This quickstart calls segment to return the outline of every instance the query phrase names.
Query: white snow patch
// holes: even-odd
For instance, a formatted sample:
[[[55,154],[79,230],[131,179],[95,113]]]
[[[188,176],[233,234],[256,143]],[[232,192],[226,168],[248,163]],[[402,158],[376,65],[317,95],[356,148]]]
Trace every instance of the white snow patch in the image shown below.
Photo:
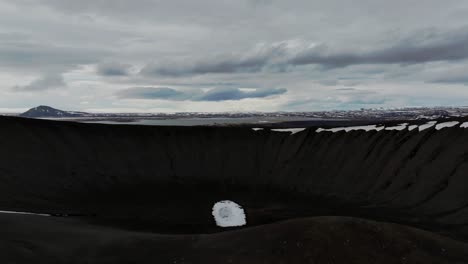
[[[425,124],[419,126],[419,131],[422,131],[433,126],[438,122],[436,121],[430,121]]]
[[[272,131],[283,132],[292,132],[291,135],[296,134],[294,133],[298,133],[305,130],[307,128],[289,128],[287,129],[272,129]]]
[[[345,129],[346,132],[355,130],[359,130],[372,131],[372,130],[379,131],[385,128],[383,127],[377,127],[377,125],[366,125],[368,126],[363,126],[347,127]]]
[[[246,225],[246,216],[244,211],[241,206],[234,202],[229,200],[226,200],[215,203],[212,210],[212,214],[214,217],[217,226],[224,227],[230,227],[241,226]]]
[[[252,130],[256,131],[263,130],[263,128],[252,128]]]
[[[437,124],[435,128],[437,129],[435,130],[440,130],[447,127],[452,127],[460,123],[458,122],[460,121],[448,121],[450,122],[445,122]]]
[[[0,209],[0,214],[14,214],[27,215],[31,215],[46,216],[50,216],[52,215],[46,214],[34,213],[26,212],[10,211],[1,211]]]
[[[403,123],[396,126],[388,127],[385,128],[385,130],[396,130],[400,131],[405,129],[408,125],[408,123]]]
[[[338,127],[336,128],[331,128],[327,129],[321,128],[316,129],[316,131],[317,133],[329,131],[327,132],[337,132],[341,130],[344,130],[344,127]]]
[[[461,122],[457,121],[450,121],[437,124],[437,121],[428,121],[427,123],[420,125],[409,125],[409,123],[405,123],[399,124],[395,126],[387,127],[374,125],[358,126],[344,127],[326,128],[328,129],[323,128],[319,128],[314,131],[318,133],[327,131],[328,132],[332,132],[334,133],[340,131],[345,131],[347,132],[355,130],[359,130],[372,131],[372,130],[379,131],[383,129],[388,130],[396,130],[400,131],[406,129],[406,128],[410,131],[415,130],[413,129],[420,128],[417,130],[422,131],[436,125],[435,129],[439,130],[447,127],[451,127],[455,126]],[[463,128],[468,128],[468,122],[464,122],[458,127]]]
[[[319,128],[315,131],[318,133],[323,132],[329,131],[327,132],[332,132],[334,133],[345,129],[345,127],[338,127],[336,128],[328,128],[330,129]]]
[[[359,130],[372,131],[372,130],[379,131],[385,128],[383,127],[377,127],[377,125],[368,125],[364,126],[360,126],[344,127],[331,128],[329,129],[319,128],[315,131],[318,133],[325,131],[333,132],[333,133],[344,130],[345,131],[347,132],[355,130]]]

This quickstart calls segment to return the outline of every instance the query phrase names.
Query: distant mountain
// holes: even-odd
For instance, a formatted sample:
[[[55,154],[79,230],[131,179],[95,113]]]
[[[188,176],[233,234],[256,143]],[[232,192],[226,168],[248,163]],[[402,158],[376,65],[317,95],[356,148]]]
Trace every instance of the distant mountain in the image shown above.
[[[394,120],[398,121],[407,120],[431,120],[449,118],[468,117],[468,107],[430,107],[418,108],[380,109],[343,110],[327,111],[303,112],[187,112],[165,113],[90,113],[74,111],[65,111],[46,106],[38,106],[18,115],[22,117],[37,118],[61,118],[66,119],[73,118],[74,121],[80,121],[81,118],[86,121],[94,120],[95,121],[109,121],[128,122],[145,119],[169,119],[206,118],[255,118],[260,119],[254,122],[270,122],[306,120],[348,120],[381,121],[390,121]]]
[[[52,118],[57,117],[55,118],[72,117],[78,117],[89,116],[89,114],[84,112],[69,111],[65,111],[42,105],[31,109],[19,115],[19,116],[23,117],[34,118]]]

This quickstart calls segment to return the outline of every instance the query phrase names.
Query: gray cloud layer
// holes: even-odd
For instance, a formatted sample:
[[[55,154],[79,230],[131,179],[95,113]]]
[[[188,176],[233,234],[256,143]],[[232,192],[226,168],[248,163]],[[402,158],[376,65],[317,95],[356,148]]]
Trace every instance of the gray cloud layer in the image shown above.
[[[13,87],[14,92],[15,91],[22,92],[35,92],[61,88],[66,87],[66,84],[61,74],[48,74],[34,81],[27,85],[21,86],[17,86]]]
[[[327,68],[334,68],[365,64],[413,64],[440,61],[456,61],[468,58],[468,28],[462,28],[454,31],[443,33],[432,30],[422,32],[415,32],[415,35],[401,40],[397,40],[381,48],[369,48],[362,51],[333,49],[324,44],[315,46],[305,43],[298,47],[289,47],[286,42],[277,43],[238,55],[226,55],[192,62],[188,61],[180,62],[166,62],[149,64],[140,71],[147,76],[155,75],[164,76],[176,76],[218,73],[252,73],[262,71],[283,71],[292,67],[306,65],[318,65]]]
[[[396,42],[385,48],[361,52],[326,52],[327,48],[325,46],[322,53],[317,49],[304,51],[299,54],[289,62],[294,65],[319,64],[328,67],[340,67],[359,64],[409,64],[422,63],[436,61],[454,61],[468,58],[468,28],[464,28],[457,31],[443,34],[435,32],[426,35],[423,39],[417,38],[411,38]]]
[[[28,40],[16,40],[14,41],[0,42],[0,66],[7,67],[11,69],[22,69],[46,71],[60,71],[64,69],[69,69],[78,65],[94,63],[103,57],[109,54],[108,52],[101,50],[89,49],[78,47],[71,47],[55,45],[44,45],[46,44],[32,42]]]
[[[263,98],[275,95],[285,94],[288,90],[278,88],[272,89],[260,88],[250,91],[246,91],[236,88],[217,88],[211,89],[205,92],[198,90],[190,92],[184,92],[169,88],[163,87],[159,88],[147,87],[134,87],[118,92],[117,96],[122,99],[159,99],[179,101],[216,101],[239,100],[250,98]]]
[[[178,62],[165,61],[161,63],[156,63],[150,64],[143,68],[141,72],[144,75],[156,75],[179,76],[196,74],[217,73],[232,73],[257,72],[261,70],[276,58],[283,57],[286,51],[283,43],[268,46],[259,48],[246,54],[236,55],[231,54],[215,56],[208,60],[201,60],[193,62],[188,61]]]
[[[130,74],[130,67],[132,67],[128,64],[119,63],[115,62],[105,62],[107,63],[102,63],[97,66],[97,73],[104,76],[126,76]]]
[[[464,0],[426,0],[422,3],[410,3],[406,0],[357,0],[353,1],[331,0],[239,0],[235,1],[223,0],[83,0],[79,1],[49,0],[0,0],[0,107],[22,108],[46,103],[62,105],[69,109],[154,109],[165,111],[244,111],[306,110],[369,107],[398,107],[415,104],[420,105],[467,102],[468,92],[462,84],[468,84],[466,72],[468,68],[468,2]],[[245,90],[238,87],[284,87],[288,89],[269,89]],[[279,95],[253,103],[243,98],[266,98],[271,95]],[[119,100],[119,98],[139,98],[159,100]],[[115,96],[118,91],[130,87],[141,87],[121,91]],[[342,90],[354,86],[357,90]],[[66,92],[58,88],[67,86]],[[36,80],[28,84],[24,80]],[[361,94],[365,90],[373,93]]]
[[[156,99],[177,100],[186,100],[190,98],[188,94],[181,92],[171,88],[161,87],[157,88],[149,87],[136,87],[132,88],[128,88],[117,93],[117,96],[122,99]]]
[[[461,76],[444,77],[430,81],[434,83],[449,84],[457,84],[459,83],[468,85],[468,73],[467,75]]]

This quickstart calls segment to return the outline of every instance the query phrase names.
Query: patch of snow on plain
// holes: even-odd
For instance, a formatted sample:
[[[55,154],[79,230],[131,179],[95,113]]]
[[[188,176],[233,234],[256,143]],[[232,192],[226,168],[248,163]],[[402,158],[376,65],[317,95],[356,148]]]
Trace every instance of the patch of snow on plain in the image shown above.
[[[1,211],[0,209],[0,214],[15,214],[26,215],[30,215],[47,216],[52,216],[48,214],[33,213],[25,212],[9,211]]]
[[[417,125],[410,125],[409,127],[408,125],[408,130],[411,131],[417,128],[419,126]]]
[[[388,127],[385,128],[385,130],[396,130],[400,131],[405,129],[408,125],[408,123],[403,123],[396,126]]]
[[[461,128],[468,128],[468,122],[465,122],[461,124],[460,127]]]
[[[435,128],[437,129],[435,130],[440,130],[447,127],[452,127],[460,123],[458,122],[460,121],[448,121],[450,122],[445,122],[437,124]]]
[[[252,128],[252,130],[256,131],[263,130],[263,128]]]
[[[291,135],[296,134],[294,133],[298,133],[305,130],[307,128],[290,128],[288,129],[272,129],[272,131],[283,132],[292,132]]]
[[[215,203],[212,210],[212,214],[214,217],[217,226],[224,227],[230,227],[241,226],[246,225],[246,216],[244,211],[241,206],[234,202],[229,200],[226,200]]]
[[[430,121],[425,124],[419,126],[419,131],[422,131],[433,126],[438,122],[436,121]]]

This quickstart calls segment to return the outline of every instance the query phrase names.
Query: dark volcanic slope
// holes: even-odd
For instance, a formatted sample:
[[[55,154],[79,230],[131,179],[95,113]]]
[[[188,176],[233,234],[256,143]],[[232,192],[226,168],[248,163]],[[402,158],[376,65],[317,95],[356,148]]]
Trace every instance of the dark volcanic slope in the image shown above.
[[[404,224],[438,232],[462,240],[468,239],[468,191],[468,130],[460,128],[446,128],[438,131],[433,128],[422,131],[358,131],[333,133],[329,132],[316,133],[312,128],[296,134],[267,131],[255,131],[245,128],[185,127],[163,127],[85,124],[2,117],[0,123],[0,210],[12,210],[77,215],[92,223],[162,233],[208,233],[220,231],[214,224],[210,210],[214,202],[231,198],[246,208],[248,225],[260,225],[294,218],[323,215],[351,216]]]
[[[0,229],[0,258],[3,263],[86,263],[90,264],[123,263],[217,263],[253,264],[264,263],[272,264],[289,263],[332,263],[363,264],[370,263],[389,264],[466,263],[468,256],[466,245],[431,233],[394,224],[388,224],[343,217],[322,217],[299,219],[229,232],[205,235],[182,235],[174,236],[128,231],[84,224],[74,219],[15,215],[0,215],[0,225],[10,227]]]

